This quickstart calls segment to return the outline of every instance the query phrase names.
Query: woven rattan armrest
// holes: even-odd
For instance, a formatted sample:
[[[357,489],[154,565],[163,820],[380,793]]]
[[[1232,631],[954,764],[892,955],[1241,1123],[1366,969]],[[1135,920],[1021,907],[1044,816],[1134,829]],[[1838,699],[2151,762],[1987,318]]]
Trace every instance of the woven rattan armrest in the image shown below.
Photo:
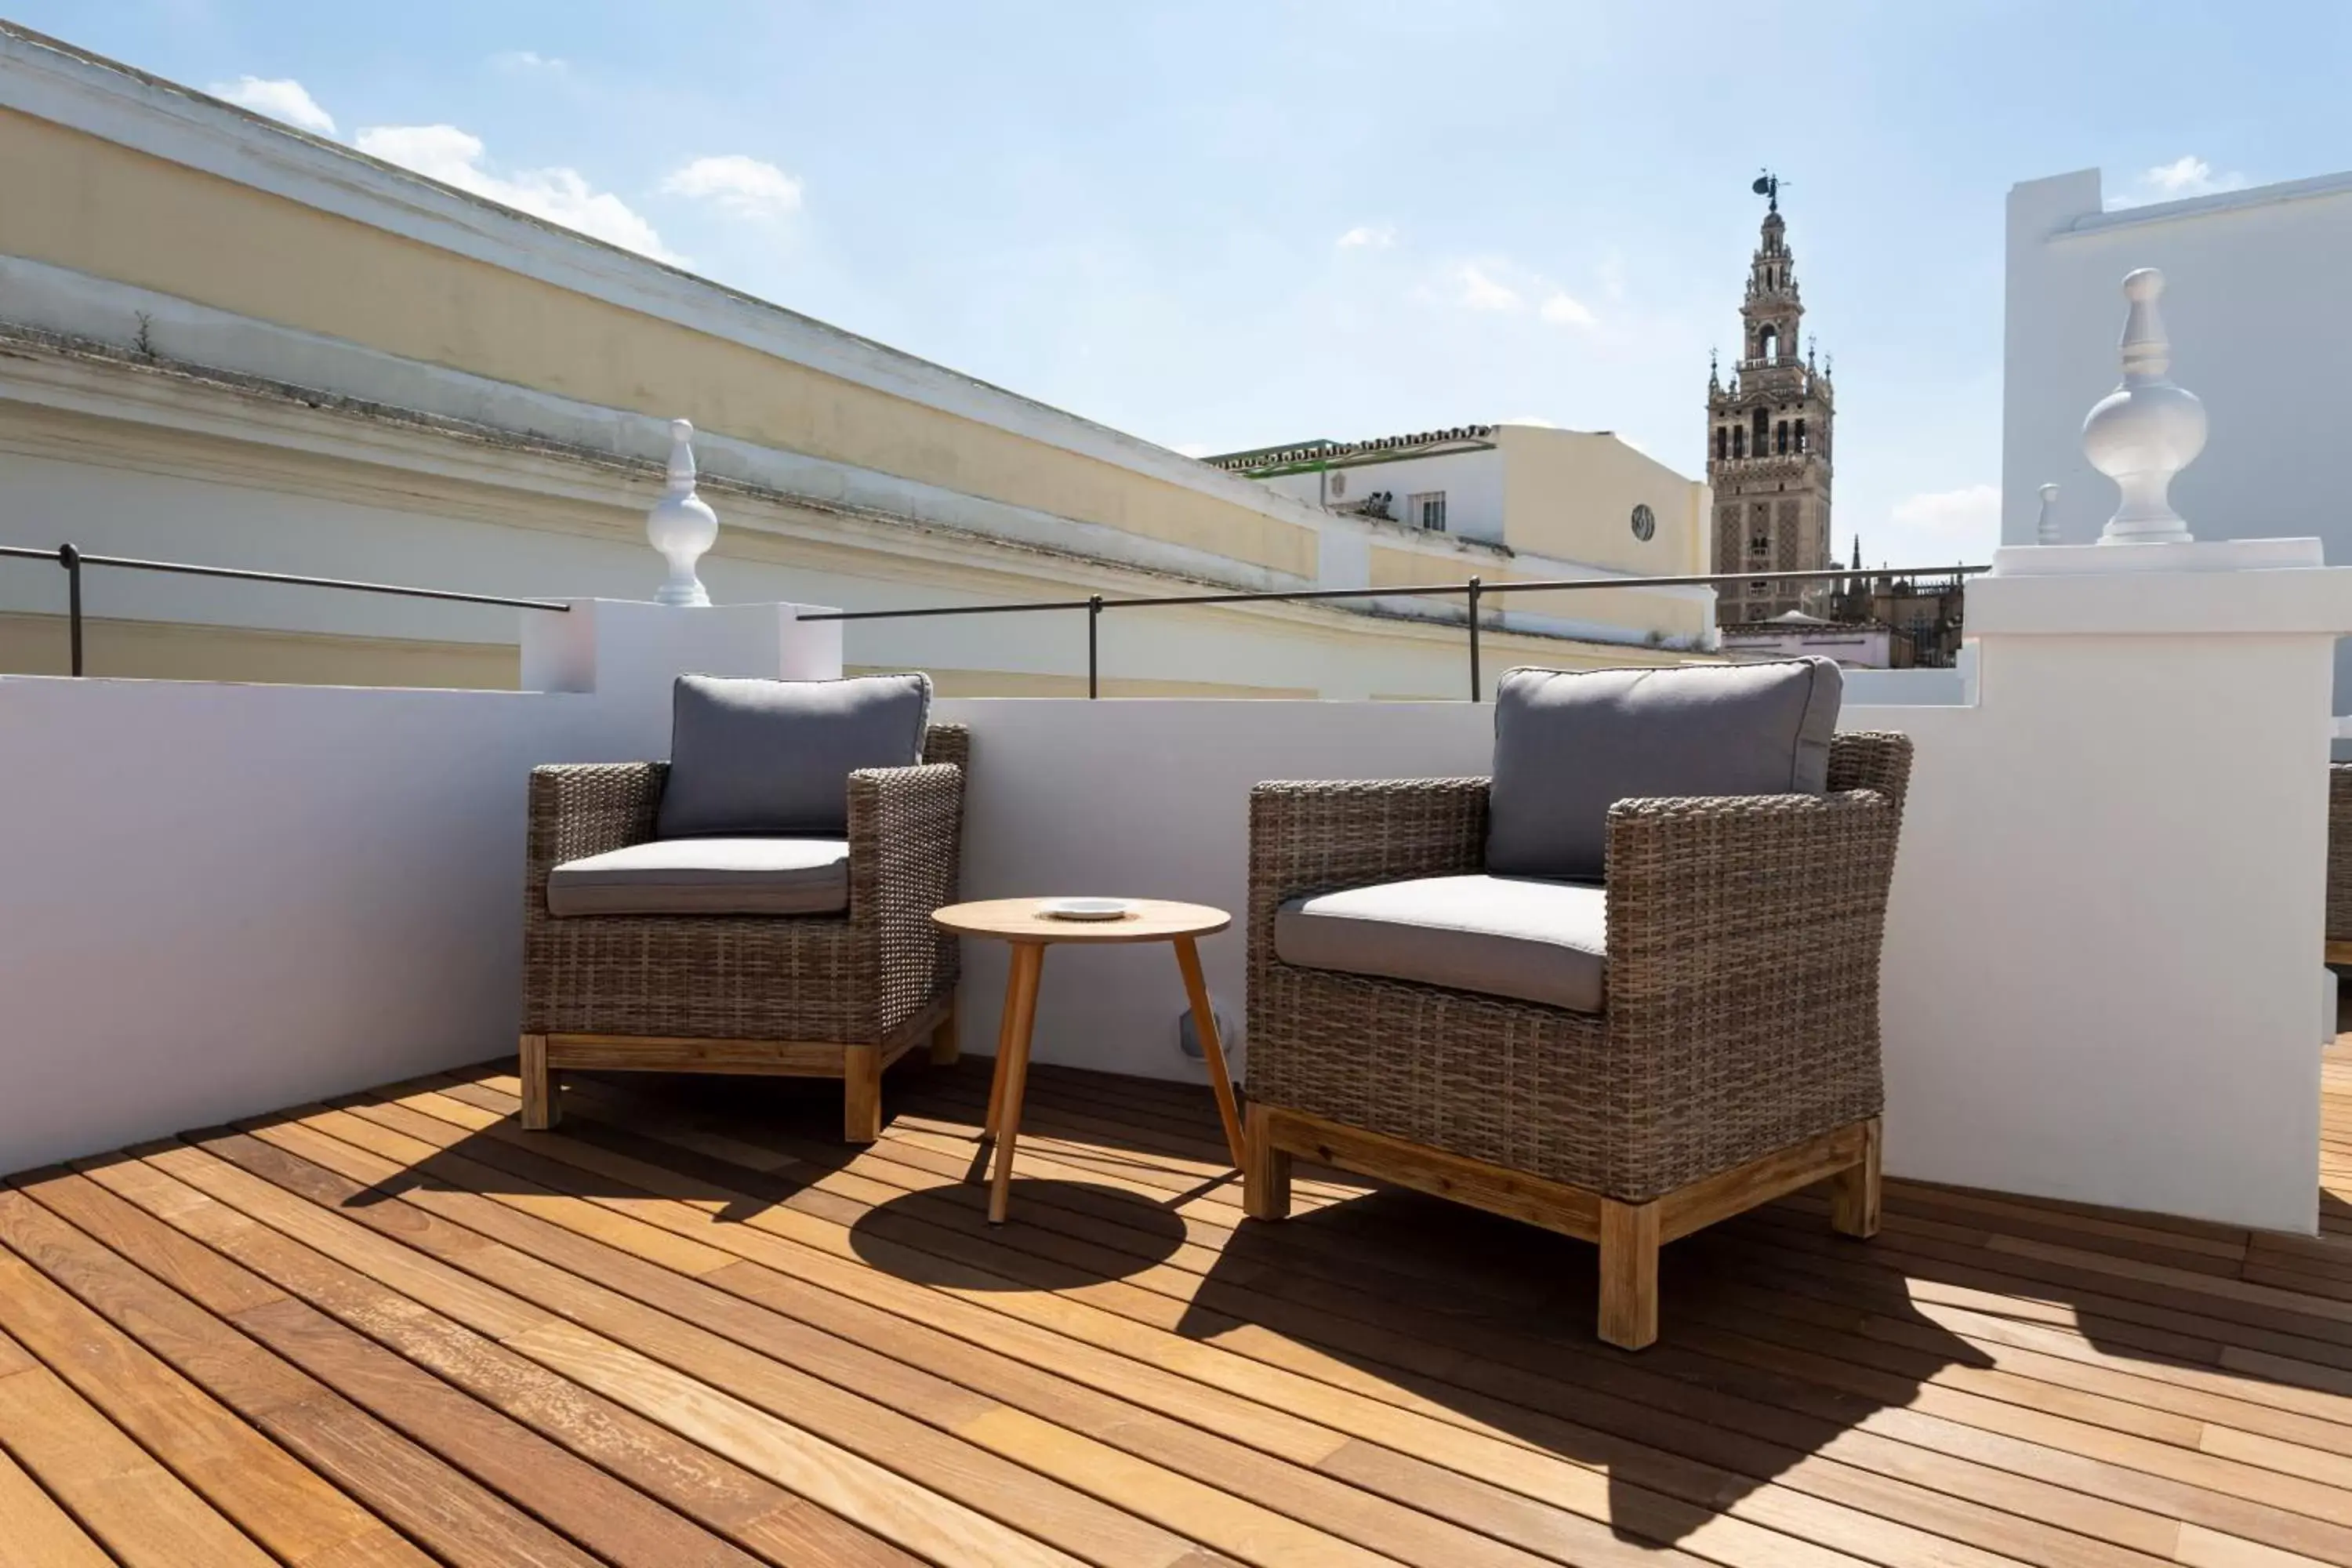
[[[910,767],[859,770],[850,775],[848,784],[848,834],[851,859],[851,920],[868,919],[885,892],[933,900],[922,912],[951,900],[959,857],[964,770],[953,763],[929,763]]]
[[[542,765],[533,768],[529,784],[527,842],[527,885],[531,900],[542,900],[548,875],[556,865],[648,841],[655,837],[655,822],[668,766],[665,762]]]
[[[1308,891],[1380,881],[1475,870],[1483,857],[1488,784],[1483,777],[1370,781],[1267,782],[1254,786],[1250,805],[1251,880],[1286,899]]]
[[[1853,789],[1826,795],[1633,799],[1617,802],[1608,815],[1607,868],[1612,994],[1622,994],[1619,964],[1673,953],[1697,940],[1738,939],[1751,955],[1754,942],[1777,940],[1795,948],[1817,943],[1823,921],[1883,920],[1900,820],[1900,805],[1875,789]]]
[[[1286,900],[1339,889],[1420,877],[1475,872],[1482,863],[1486,825],[1487,780],[1454,778],[1372,781],[1267,782],[1254,786],[1250,799],[1248,931],[1253,962],[1270,959],[1273,913]]]

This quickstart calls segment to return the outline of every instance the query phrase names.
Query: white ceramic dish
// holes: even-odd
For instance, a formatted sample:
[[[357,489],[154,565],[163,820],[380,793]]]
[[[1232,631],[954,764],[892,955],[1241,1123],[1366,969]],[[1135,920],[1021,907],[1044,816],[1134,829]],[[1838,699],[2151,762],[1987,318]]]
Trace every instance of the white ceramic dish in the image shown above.
[[[1131,900],[1099,898],[1070,898],[1045,900],[1040,907],[1040,912],[1047,918],[1066,921],[1099,921],[1118,920],[1132,912],[1136,907]]]

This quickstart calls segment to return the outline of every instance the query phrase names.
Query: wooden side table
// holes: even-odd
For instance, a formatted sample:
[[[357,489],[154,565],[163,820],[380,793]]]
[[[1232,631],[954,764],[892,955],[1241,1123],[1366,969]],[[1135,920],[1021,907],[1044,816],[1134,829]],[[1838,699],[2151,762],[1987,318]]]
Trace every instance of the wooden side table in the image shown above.
[[[1223,931],[1232,923],[1229,913],[1211,907],[1160,900],[1133,900],[1134,910],[1118,919],[1093,921],[1055,918],[1042,912],[1053,899],[1022,898],[970,902],[941,908],[932,917],[938,924],[959,934],[1007,942],[1012,947],[1012,963],[983,1134],[996,1144],[988,1217],[992,1225],[1005,1220],[1013,1161],[1021,1116],[1039,981],[1045,951],[1054,944],[1090,945],[1167,942],[1172,943],[1235,1169],[1244,1165],[1244,1139],[1224,1057],[1202,975],[1194,939]]]

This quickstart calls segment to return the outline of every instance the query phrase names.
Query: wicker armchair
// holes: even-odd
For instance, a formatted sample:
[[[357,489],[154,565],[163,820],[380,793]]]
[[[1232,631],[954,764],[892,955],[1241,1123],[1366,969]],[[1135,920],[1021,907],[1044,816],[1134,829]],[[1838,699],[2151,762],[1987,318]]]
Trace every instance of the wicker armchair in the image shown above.
[[[1656,1337],[1656,1251],[1662,1243],[1814,1181],[1834,1179],[1833,1225],[1855,1237],[1876,1230],[1881,1079],[1878,1005],[1881,939],[1912,748],[1900,734],[1856,733],[1832,742],[1828,795],[1621,800],[1606,823],[1606,995],[1599,1014],[1283,963],[1275,949],[1276,914],[1286,900],[1371,884],[1481,871],[1486,837],[1487,780],[1265,784],[1253,791],[1250,828],[1247,1210],[1260,1220],[1285,1216],[1293,1153],[1546,1226],[1601,1244],[1601,1337],[1636,1349]]]
[[[849,899],[846,913],[827,916],[701,915],[552,916],[545,890],[556,865],[652,840],[667,763],[540,766],[531,773],[529,805],[521,1054],[525,1127],[546,1128],[557,1120],[556,1073],[566,1068],[835,1077],[845,1080],[845,1136],[854,1143],[879,1137],[881,1071],[927,1035],[934,1062],[954,1061],[959,943],[932,924],[931,911],[956,900],[968,731],[960,725],[929,725],[919,766],[860,770],[848,775]]]
[[[2330,763],[2327,866],[2325,926],[2326,962],[2332,965],[2352,965],[2352,763]]]

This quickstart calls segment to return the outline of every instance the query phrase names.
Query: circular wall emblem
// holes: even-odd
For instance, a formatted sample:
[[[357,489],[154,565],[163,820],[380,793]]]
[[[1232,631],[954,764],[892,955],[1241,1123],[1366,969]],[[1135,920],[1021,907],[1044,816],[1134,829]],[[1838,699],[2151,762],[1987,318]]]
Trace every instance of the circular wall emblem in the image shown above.
[[[1647,542],[1654,537],[1655,530],[1655,519],[1653,510],[1646,503],[1635,505],[1631,515],[1631,529],[1637,541]]]

